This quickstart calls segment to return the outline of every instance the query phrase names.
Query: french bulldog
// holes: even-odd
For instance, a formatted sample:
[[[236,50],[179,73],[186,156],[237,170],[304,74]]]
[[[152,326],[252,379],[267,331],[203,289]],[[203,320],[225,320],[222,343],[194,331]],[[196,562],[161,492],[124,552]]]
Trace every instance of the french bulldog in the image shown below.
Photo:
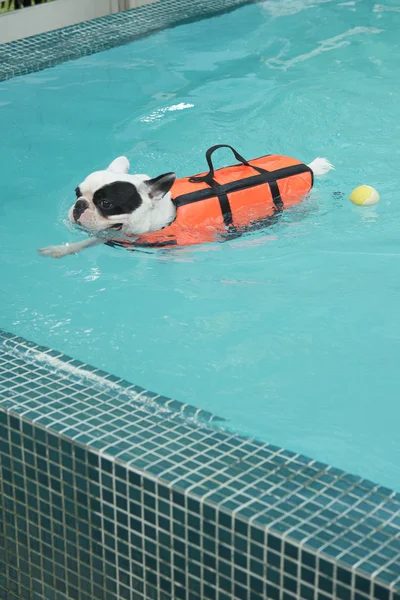
[[[75,189],[76,200],[69,210],[69,221],[92,235],[87,239],[69,244],[45,247],[39,250],[42,256],[61,258],[71,254],[75,254],[87,248],[129,236],[133,236],[158,231],[168,226],[175,220],[177,211],[170,193],[176,178],[175,172],[168,172],[153,179],[143,174],[128,174],[130,166],[127,158],[122,156],[115,159],[106,170],[93,172]],[[317,178],[334,168],[327,159],[317,158],[308,165]]]

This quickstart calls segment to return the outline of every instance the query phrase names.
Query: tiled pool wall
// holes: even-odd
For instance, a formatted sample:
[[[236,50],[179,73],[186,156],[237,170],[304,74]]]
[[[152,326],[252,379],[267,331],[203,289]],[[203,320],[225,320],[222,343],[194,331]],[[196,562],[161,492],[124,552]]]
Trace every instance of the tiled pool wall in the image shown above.
[[[264,599],[353,600],[400,600],[400,495],[378,485],[278,447],[224,431],[224,422],[190,406],[164,398],[55,352],[4,332],[0,333],[0,493],[0,598],[6,600],[149,600],[260,600]]]
[[[260,0],[156,0],[136,8],[42,34],[0,45],[0,81],[48,68],[57,64],[108,49],[131,41],[147,34],[188,21],[221,13]]]
[[[367,600],[400,600],[400,495],[388,489],[287,450],[231,433],[222,419],[192,407],[155,394],[89,366],[5,332],[0,332],[0,600],[200,600]],[[121,44],[166,26],[231,9],[246,3],[240,0],[158,0],[152,4],[83,24],[0,46],[0,80],[25,74]]]

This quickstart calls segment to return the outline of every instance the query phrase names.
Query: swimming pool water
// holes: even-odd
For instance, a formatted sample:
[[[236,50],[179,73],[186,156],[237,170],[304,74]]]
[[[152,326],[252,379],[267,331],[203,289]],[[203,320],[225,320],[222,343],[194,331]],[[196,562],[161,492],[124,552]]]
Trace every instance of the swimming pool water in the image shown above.
[[[0,326],[122,376],[144,387],[212,411],[228,419],[234,429],[292,449],[400,490],[399,317],[400,269],[400,199],[398,189],[400,118],[399,8],[394,0],[381,5],[363,0],[349,2],[272,0],[205,21],[184,25],[119,48],[0,84],[1,177],[0,228],[2,249]],[[155,175],[175,169],[180,177],[203,170],[205,149],[216,143],[230,143],[249,158],[271,152],[291,155],[307,162],[318,156],[327,156],[337,167],[333,175],[317,183],[311,197],[274,227],[232,242],[169,252],[133,253],[101,246],[57,262],[37,256],[37,247],[79,239],[81,234],[67,230],[63,221],[74,196],[73,189],[89,172],[104,167],[121,153],[129,157],[133,171]],[[358,209],[347,201],[348,192],[363,182],[377,187],[383,200],[377,207]],[[219,164],[232,162],[228,153],[221,152]]]

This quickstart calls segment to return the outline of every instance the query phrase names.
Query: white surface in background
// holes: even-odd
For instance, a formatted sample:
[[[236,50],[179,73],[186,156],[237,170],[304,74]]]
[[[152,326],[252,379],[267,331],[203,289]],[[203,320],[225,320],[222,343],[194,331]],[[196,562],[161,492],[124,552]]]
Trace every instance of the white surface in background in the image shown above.
[[[20,39],[82,22],[88,20],[119,12],[123,10],[158,1],[159,0],[55,0],[48,3],[18,10],[0,15],[0,44]]]

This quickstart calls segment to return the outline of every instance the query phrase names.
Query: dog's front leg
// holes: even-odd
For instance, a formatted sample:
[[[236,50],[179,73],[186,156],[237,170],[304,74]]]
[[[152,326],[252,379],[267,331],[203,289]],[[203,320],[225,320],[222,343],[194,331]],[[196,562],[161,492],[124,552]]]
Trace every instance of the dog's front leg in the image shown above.
[[[76,254],[84,249],[105,243],[104,238],[93,237],[82,241],[69,244],[55,246],[51,246],[40,249],[39,248],[39,252],[42,256],[56,258],[61,258],[71,254]]]

